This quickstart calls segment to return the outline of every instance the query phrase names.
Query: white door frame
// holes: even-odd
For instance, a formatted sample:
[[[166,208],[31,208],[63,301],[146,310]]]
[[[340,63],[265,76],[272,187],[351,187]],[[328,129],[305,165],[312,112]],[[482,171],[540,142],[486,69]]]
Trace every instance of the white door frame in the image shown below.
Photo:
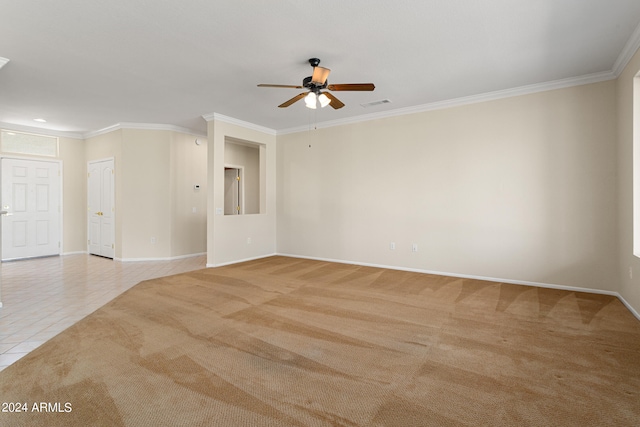
[[[64,231],[63,227],[64,209],[63,203],[64,187],[64,183],[63,176],[64,178],[63,160],[51,158],[33,157],[14,155],[0,155],[0,166],[2,159],[7,159],[31,161],[38,161],[50,163],[57,163],[59,168],[59,184],[60,188],[59,195],[59,205],[60,209],[59,222],[59,236],[60,246],[58,255],[62,255],[64,252]],[[2,258],[2,245],[0,241],[0,261]]]
[[[244,201],[245,197],[244,190],[244,166],[228,164],[224,164],[225,171],[228,168],[233,169],[237,169],[240,178],[239,183],[239,189],[238,187],[239,193],[238,201],[240,208],[240,210],[237,215],[243,215],[245,210],[245,205]]]

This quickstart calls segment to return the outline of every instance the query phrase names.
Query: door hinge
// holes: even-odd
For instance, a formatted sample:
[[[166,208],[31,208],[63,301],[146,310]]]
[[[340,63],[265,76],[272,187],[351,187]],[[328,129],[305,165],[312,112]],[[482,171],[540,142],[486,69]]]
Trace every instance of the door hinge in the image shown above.
[[[90,177],[90,173],[87,173],[87,176]]]
[[[110,245],[112,246],[112,249],[114,249],[114,244]]]
[[[239,213],[240,209],[240,206],[237,206],[237,210]]]
[[[240,176],[237,176],[236,179],[238,181],[240,181]]]

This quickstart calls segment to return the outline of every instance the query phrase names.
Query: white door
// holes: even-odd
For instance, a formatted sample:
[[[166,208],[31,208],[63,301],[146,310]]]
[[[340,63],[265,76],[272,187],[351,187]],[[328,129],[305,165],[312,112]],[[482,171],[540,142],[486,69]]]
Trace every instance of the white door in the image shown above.
[[[3,158],[0,164],[2,184],[1,199],[2,210],[8,211],[2,218],[2,260],[7,260],[56,255],[60,254],[61,241],[60,237],[61,211],[60,193],[61,187],[60,164],[56,162]]]
[[[114,258],[115,248],[115,212],[114,201],[115,197],[114,181],[114,159],[102,160],[104,161],[88,162],[88,253],[98,255],[110,258]]]

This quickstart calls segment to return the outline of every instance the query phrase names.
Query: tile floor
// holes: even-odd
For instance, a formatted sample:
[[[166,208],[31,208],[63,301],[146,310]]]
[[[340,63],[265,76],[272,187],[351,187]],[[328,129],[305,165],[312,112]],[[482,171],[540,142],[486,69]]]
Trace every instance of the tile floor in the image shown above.
[[[148,279],[176,274],[206,267],[206,255],[170,261],[136,262],[121,262],[90,255],[78,254],[0,263],[0,300],[4,306],[0,310],[0,370],[13,363],[46,341],[141,281]]]

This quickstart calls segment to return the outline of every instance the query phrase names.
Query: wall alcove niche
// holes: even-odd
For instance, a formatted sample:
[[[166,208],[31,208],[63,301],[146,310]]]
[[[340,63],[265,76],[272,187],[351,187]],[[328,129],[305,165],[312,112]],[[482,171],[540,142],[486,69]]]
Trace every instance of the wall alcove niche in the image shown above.
[[[260,193],[262,188],[261,182],[264,172],[261,167],[264,150],[261,144],[226,137],[224,158],[225,168],[225,178],[224,215],[244,215],[264,213],[261,208],[261,200],[264,196]]]

